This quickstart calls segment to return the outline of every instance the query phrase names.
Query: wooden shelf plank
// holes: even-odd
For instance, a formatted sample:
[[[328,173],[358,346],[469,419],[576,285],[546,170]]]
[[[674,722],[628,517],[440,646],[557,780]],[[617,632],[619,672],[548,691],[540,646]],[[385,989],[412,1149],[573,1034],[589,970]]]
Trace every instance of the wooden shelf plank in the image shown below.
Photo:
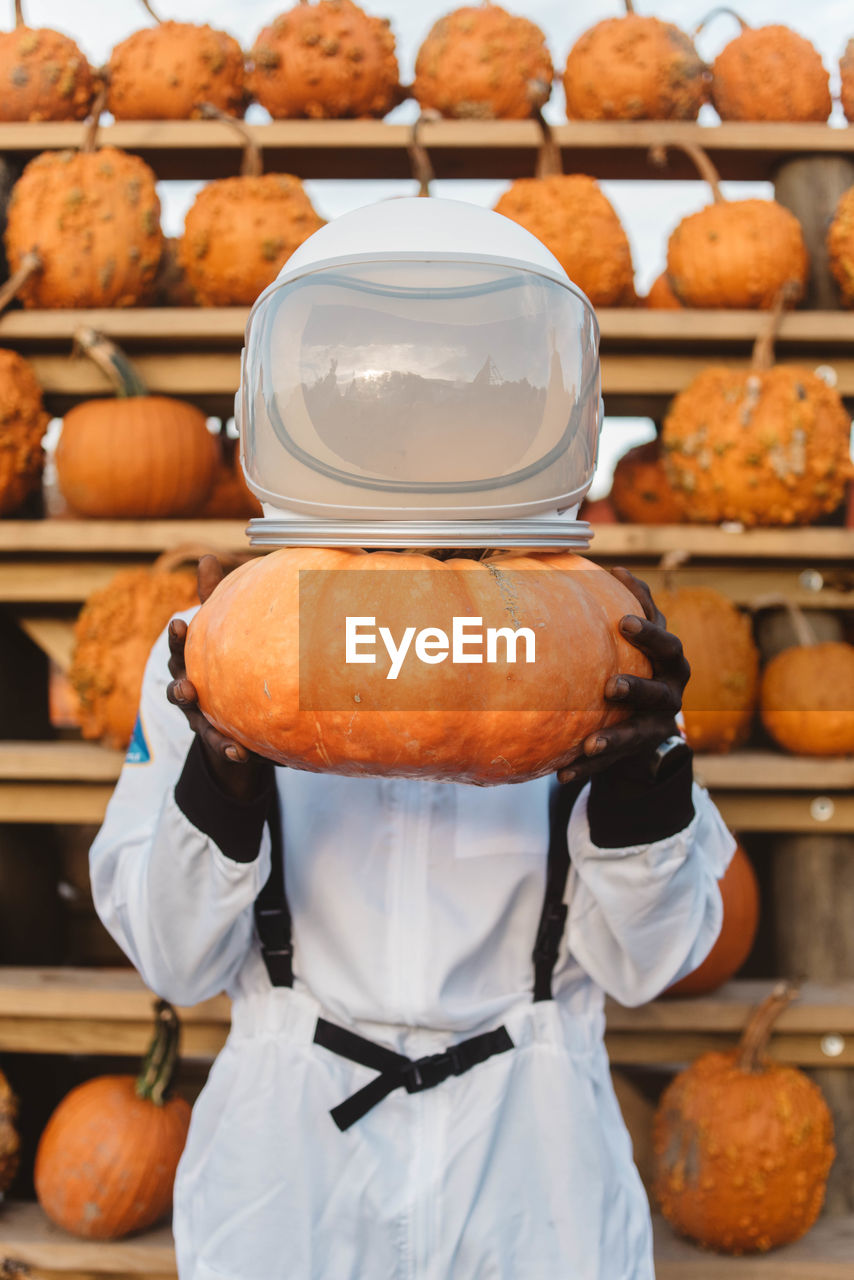
[[[671,151],[665,168],[651,162],[649,149],[659,143],[694,142],[706,147],[724,179],[772,180],[775,167],[787,158],[805,153],[851,154],[854,149],[852,130],[819,124],[767,124],[733,123],[705,126],[690,122],[574,122],[554,127],[555,139],[561,147],[565,172],[585,172],[600,178],[695,179],[696,171],[686,156]],[[298,173],[303,178],[411,178],[408,150],[411,126],[368,120],[336,121],[287,120],[249,127],[262,149],[266,170]],[[138,121],[103,126],[100,136],[103,145],[117,146],[143,156],[161,178],[184,179],[210,178],[238,173],[242,143],[228,126],[216,121]],[[535,121],[439,121],[424,124],[421,136],[439,178],[510,178],[533,173],[540,136]],[[40,151],[80,146],[84,126],[76,123],[33,123],[0,125],[0,151],[27,160]]]
[[[124,553],[157,553],[186,545],[203,545],[212,549],[232,552],[248,550],[245,520],[89,520],[65,518],[36,520],[0,520],[0,553],[20,553],[46,552],[64,555],[87,553],[109,556]],[[847,533],[843,530],[815,530],[816,533]]]
[[[8,741],[0,743],[0,780],[18,779],[22,780],[55,781],[116,782],[125,753],[111,750],[92,742],[78,741],[45,742]]]
[[[656,1216],[654,1220],[656,1271],[657,1280],[850,1280],[854,1255],[854,1216],[821,1218],[808,1234],[796,1243],[768,1253],[749,1257],[729,1257],[704,1251],[688,1241],[678,1239],[664,1221]]]

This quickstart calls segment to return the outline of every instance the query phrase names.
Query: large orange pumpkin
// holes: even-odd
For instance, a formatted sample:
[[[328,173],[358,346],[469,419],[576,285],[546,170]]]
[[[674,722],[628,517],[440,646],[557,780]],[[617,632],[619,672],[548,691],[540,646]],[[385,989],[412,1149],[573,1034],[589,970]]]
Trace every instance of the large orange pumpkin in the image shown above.
[[[655,1118],[653,1140],[656,1167],[653,1191],[668,1222],[675,1230],[707,1247],[735,1254],[765,1251],[798,1239],[814,1224],[823,1203],[827,1178],[834,1156],[832,1117],[819,1089],[799,1069],[768,1061],[764,1056],[773,1021],[792,996],[780,988],[753,1014],[737,1051],[705,1053],[664,1090]]]
[[[838,285],[843,306],[854,307],[854,185],[840,197],[827,233],[827,245],[830,269]]]
[[[739,611],[726,596],[709,587],[686,587],[681,589],[656,591],[656,602],[667,619],[668,627],[680,638],[691,669],[691,676],[682,697],[686,736],[694,750],[723,753],[744,742],[749,734],[757,701],[759,672],[759,655],[753,639],[750,619]]]
[[[169,1210],[177,1165],[186,1142],[191,1108],[184,1098],[167,1096],[177,1056],[178,1020],[172,1008],[161,1000],[157,1007],[157,1035],[139,1077],[119,1075],[97,1077],[76,1087],[57,1105],[41,1137],[36,1154],[34,1181],[40,1205],[51,1221],[73,1234],[92,1239],[117,1239],[152,1225]]]
[[[158,20],[146,0],[141,1],[156,21],[157,26],[136,31],[113,48],[108,64],[108,108],[117,119],[185,119],[200,116],[199,103],[209,103],[225,112],[242,116],[245,105],[244,56],[239,44],[231,35],[205,25]]]
[[[435,23],[418,51],[412,92],[423,110],[435,110],[447,117],[482,119],[525,119],[549,98],[554,72],[544,34],[538,26],[525,17],[512,15],[496,4],[486,3],[478,7],[467,6],[447,14]]]
[[[670,987],[664,994],[669,997],[689,998],[704,995],[716,990],[734,977],[745,962],[753,946],[758,928],[760,903],[758,881],[752,865],[741,845],[737,845],[733,858],[719,884],[723,905],[723,920],[720,934],[707,957],[694,971]]]
[[[144,671],[152,646],[172,616],[198,603],[195,571],[170,568],[176,559],[182,564],[186,556],[161,557],[152,568],[121,570],[106,586],[92,593],[84,604],[74,626],[74,648],[68,677],[78,698],[77,714],[83,738],[100,740],[113,748],[124,749],[130,740],[139,705]]]
[[[149,395],[132,364],[114,344],[88,328],[81,328],[76,334],[79,345],[102,367],[115,385],[117,397],[81,402],[66,413],[55,457],[59,488],[73,514],[95,518],[165,518],[184,515],[198,507],[212,489],[218,460],[216,442],[208,430],[205,416],[200,409],[172,397]]]
[[[738,14],[734,14],[741,27],[740,32],[716,57],[712,66],[711,99],[722,121],[824,122],[831,112],[829,76],[814,45],[788,27],[776,24],[752,29]]]
[[[610,495],[610,500],[619,520],[630,523],[651,524],[681,523],[685,518],[683,499],[672,487],[665,471],[659,439],[629,449],[618,461],[615,467]]]
[[[442,779],[481,784],[521,781],[553,772],[576,756],[586,735],[626,715],[602,697],[606,679],[620,670],[648,675],[648,662],[618,633],[619,618],[638,611],[636,598],[608,573],[572,555],[495,553],[480,561],[460,557],[441,561],[419,554],[321,549],[282,549],[240,567],[221,583],[190,624],[186,648],[187,671],[206,715],[227,735],[279,763],[313,771]],[[398,642],[408,628],[452,630],[452,618],[473,618],[481,630],[527,627],[536,638],[533,662],[527,645],[519,649],[520,662],[510,663],[502,645],[492,665],[412,655],[393,679],[380,641],[375,665],[345,663],[345,616],[373,618]]]
[[[854,645],[841,641],[818,641],[802,611],[790,603],[788,607],[798,640],[796,644],[782,650],[769,660],[762,673],[759,701],[762,724],[782,749],[795,753],[820,756],[854,755]]]
[[[794,214],[773,200],[726,201],[721,192],[717,172],[705,152],[696,146],[677,144],[690,155],[713,191],[714,203],[682,219],[669,238],[667,256],[667,276],[674,293],[684,306],[706,308],[772,308],[782,288],[791,282],[799,287],[786,301],[792,306],[808,279],[809,259],[800,224]]]
[[[848,41],[840,61],[840,95],[843,108],[846,118],[849,122],[854,122],[854,37]]]
[[[30,364],[17,353],[0,348],[0,516],[15,512],[40,485],[44,460],[42,441],[49,420],[43,406],[41,389]]]
[[[568,117],[572,119],[598,120],[615,119],[660,119],[695,120],[706,97],[708,73],[690,38],[672,23],[635,14],[631,0],[624,0],[627,12],[623,17],[606,19],[585,32],[570,50],[563,79]]]
[[[96,77],[83,54],[71,38],[51,29],[35,29],[25,26],[21,0],[15,0],[15,30],[0,33],[0,83],[4,87],[0,99],[0,122],[83,120],[88,113],[96,90]]]
[[[370,16],[350,0],[320,0],[312,5],[304,1],[281,15],[259,33],[249,55],[251,67],[246,86],[275,119],[308,117],[313,118],[383,117],[401,98],[394,37],[388,20]]]
[[[35,253],[42,264],[20,287],[18,295],[26,308],[93,308],[134,306],[150,291],[156,276],[162,250],[159,201],[153,172],[140,158],[107,146],[96,151],[45,152],[29,162],[12,191],[5,234],[6,250],[11,272],[16,272],[29,254]]]

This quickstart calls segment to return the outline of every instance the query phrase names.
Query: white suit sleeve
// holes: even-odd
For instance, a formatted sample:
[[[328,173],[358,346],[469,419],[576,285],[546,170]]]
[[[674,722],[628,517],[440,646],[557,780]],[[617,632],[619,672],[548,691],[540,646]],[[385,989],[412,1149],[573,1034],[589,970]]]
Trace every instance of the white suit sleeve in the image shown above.
[[[194,1004],[230,988],[254,938],[253,903],[270,870],[270,837],[263,819],[269,795],[259,818],[259,803],[247,802],[242,829],[254,831],[254,846],[247,861],[230,857],[183,812],[174,794],[195,738],[180,709],[167,702],[168,643],[165,631],[155,644],[146,667],[137,728],[103,824],[90,850],[90,871],[94,903],[100,919],[155,993],[178,1004]],[[233,818],[240,804],[221,795],[210,797],[228,804]]]
[[[597,984],[622,1005],[633,1006],[647,1002],[700,964],[716,941],[722,922],[722,902],[718,883],[734,852],[735,842],[706,791],[695,782],[692,791],[694,815],[686,828],[656,842],[617,848],[600,848],[592,842],[588,817],[589,784],[574,805],[569,824],[569,844],[572,862],[569,889],[568,944],[570,952]]]

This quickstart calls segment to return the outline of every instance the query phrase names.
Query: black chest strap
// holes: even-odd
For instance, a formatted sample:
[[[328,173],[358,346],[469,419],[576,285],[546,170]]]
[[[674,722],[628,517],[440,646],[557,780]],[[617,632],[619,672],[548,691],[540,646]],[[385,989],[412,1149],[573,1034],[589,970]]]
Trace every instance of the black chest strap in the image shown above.
[[[567,828],[572,807],[582,788],[583,783],[571,783],[554,788],[550,796],[549,811],[549,843],[545,895],[533,953],[534,975],[533,1001],[551,1000],[552,975],[565,928],[568,911],[564,898],[570,863]]]
[[[263,960],[272,985],[276,987],[293,987],[291,916],[285,889],[284,872],[284,854],[279,793],[275,787],[267,819],[271,840],[271,869],[268,879],[255,900],[254,909],[255,922]]]

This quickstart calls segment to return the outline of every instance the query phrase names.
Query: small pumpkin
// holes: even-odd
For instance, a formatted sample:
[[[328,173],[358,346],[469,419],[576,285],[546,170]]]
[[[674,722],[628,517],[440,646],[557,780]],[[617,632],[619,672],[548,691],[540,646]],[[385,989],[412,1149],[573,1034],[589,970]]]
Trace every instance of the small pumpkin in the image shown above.
[[[690,156],[713,191],[714,203],[682,219],[668,239],[667,274],[670,286],[683,306],[706,308],[771,308],[784,285],[794,285],[786,305],[793,305],[805,286],[810,266],[801,226],[794,214],[775,201],[754,199],[728,202],[721,192],[718,175],[706,152],[692,144],[676,144]]]
[[[604,524],[613,524],[617,522],[616,514],[611,504],[608,496],[592,500],[586,499],[582,502],[579,512],[579,520],[586,521],[593,525]]]
[[[0,122],[23,122],[81,120],[88,114],[97,88],[96,76],[77,44],[69,37],[51,29],[29,27],[25,24],[21,0],[15,0],[15,27],[13,31],[0,33],[0,84],[4,85],[0,99]]]
[[[98,740],[116,749],[124,749],[130,741],[139,705],[144,670],[153,645],[173,615],[198,604],[195,571],[171,567],[187,559],[181,552],[159,558],[151,568],[121,570],[106,586],[92,593],[84,604],[74,626],[74,650],[68,676],[78,700],[79,725],[84,738]]]
[[[672,1081],[663,1094],[654,1121],[653,1140],[655,1171],[653,1190],[665,1218],[676,1231],[709,1248],[735,1254],[762,1252],[799,1239],[814,1224],[823,1203],[828,1174],[835,1155],[832,1118],[819,1088],[799,1069],[766,1060],[765,1051],[775,1020],[793,997],[791,991],[779,986],[753,1014],[736,1051],[705,1053]]]
[[[846,119],[850,122],[854,122],[854,37],[847,41],[846,47],[840,60],[840,97]]]
[[[643,301],[643,305],[649,309],[683,309],[683,304],[673,291],[666,272],[663,272],[655,279]]]
[[[202,410],[175,398],[149,395],[136,370],[124,354],[103,336],[84,326],[75,334],[78,345],[97,362],[114,384],[117,397],[80,402],[66,413],[55,457],[59,488],[72,513],[93,518],[165,518],[184,515],[202,503],[213,485],[217,462],[217,448]]]
[[[725,12],[735,17],[740,26],[740,32],[716,57],[712,66],[711,99],[722,121],[825,122],[832,107],[828,73],[816,48],[811,42],[788,27],[777,24],[754,28],[731,9],[716,9],[714,13]]]
[[[827,233],[827,245],[830,269],[839,288],[841,301],[844,307],[854,307],[854,186],[851,186],[839,199]]]
[[[629,449],[618,461],[615,467],[610,495],[610,501],[620,521],[643,524],[662,524],[679,523],[685,520],[684,502],[671,485],[665,471],[659,439]]]
[[[260,32],[250,52],[249,92],[277,119],[298,118],[384,117],[401,99],[394,38],[388,19],[370,16],[350,0],[320,0],[312,5],[304,1],[282,14]]]
[[[759,702],[762,723],[775,742],[785,750],[798,754],[821,756],[854,755],[854,646],[844,641],[818,641],[802,611],[789,602],[788,607],[798,638],[797,643],[784,649],[768,661],[762,673]]]
[[[6,253],[15,284],[3,300],[16,293],[26,308],[97,308],[134,306],[149,293],[157,273],[163,242],[154,172],[139,158],[109,146],[96,150],[44,152],[28,163],[12,191],[5,234]]]
[[[597,728],[624,718],[625,712],[603,701],[604,682],[618,670],[649,674],[647,660],[619,634],[618,619],[637,608],[636,599],[614,577],[581,558],[563,554],[489,553],[482,561],[459,557],[441,561],[422,554],[283,548],[242,566],[221,582],[190,623],[185,652],[187,673],[198,693],[201,708],[223,733],[283,765],[338,774],[413,777],[490,785],[550,774],[578,754],[583,739]],[[508,663],[503,647],[492,662],[409,661],[393,680],[384,656],[371,666],[345,662],[344,616],[373,616],[398,640],[408,627],[451,630],[452,617],[481,618],[483,628],[527,627],[536,638],[534,661]]]
[[[204,25],[160,20],[146,0],[142,0],[145,9],[155,20],[157,26],[137,31],[115,46],[108,61],[108,109],[119,120],[156,119],[187,119],[201,116],[200,103],[208,103],[227,113],[242,116],[246,102],[244,58],[240,45],[231,35]]]
[[[226,438],[222,433],[217,438],[220,454],[212,490],[202,505],[191,513],[193,519],[242,519],[262,516],[263,508],[246,483],[239,457],[238,441]]]
[[[72,1234],[90,1239],[115,1240],[155,1224],[170,1208],[176,1169],[186,1141],[191,1109],[185,1098],[167,1096],[177,1059],[179,1028],[176,1012],[163,1000],[156,1005],[156,1034],[138,1079],[128,1075],[103,1075],[75,1087],[60,1103],[51,1116],[38,1144],[33,1178],[39,1203],[51,1221]]]
[[[477,7],[466,6],[447,14],[435,23],[418,51],[412,92],[423,110],[434,110],[447,117],[466,119],[525,119],[545,103],[550,94],[554,71],[545,36],[540,28],[526,17],[513,15],[496,4],[486,3]]]
[[[212,181],[200,190],[186,216],[177,256],[188,286],[203,306],[251,305],[266,286],[272,282],[295,249],[324,223],[313,207],[299,178],[289,174],[263,174],[261,155],[250,134],[237,125],[244,135],[244,156],[240,176]]]
[[[0,516],[14,513],[32,493],[40,487],[44,461],[42,441],[49,419],[43,405],[41,389],[32,368],[25,359],[13,351],[0,348]]]
[[[689,998],[708,994],[718,989],[735,976],[747,959],[754,944],[759,922],[760,901],[758,881],[751,862],[741,845],[737,844],[732,860],[719,883],[723,906],[723,920],[720,934],[705,960],[691,973],[673,985],[663,994],[668,997]]]
[[[672,23],[636,14],[631,0],[624,0],[627,15],[604,20],[585,32],[570,50],[563,78],[568,118],[581,120],[640,119],[695,120],[706,98],[708,73],[690,38]]]
[[[683,711],[686,737],[694,750],[724,753],[744,742],[749,734],[757,701],[759,674],[759,655],[753,640],[751,622],[726,596],[709,587],[686,587],[656,592],[656,602],[667,619],[669,628],[680,638],[691,669],[691,676],[683,696]]]

